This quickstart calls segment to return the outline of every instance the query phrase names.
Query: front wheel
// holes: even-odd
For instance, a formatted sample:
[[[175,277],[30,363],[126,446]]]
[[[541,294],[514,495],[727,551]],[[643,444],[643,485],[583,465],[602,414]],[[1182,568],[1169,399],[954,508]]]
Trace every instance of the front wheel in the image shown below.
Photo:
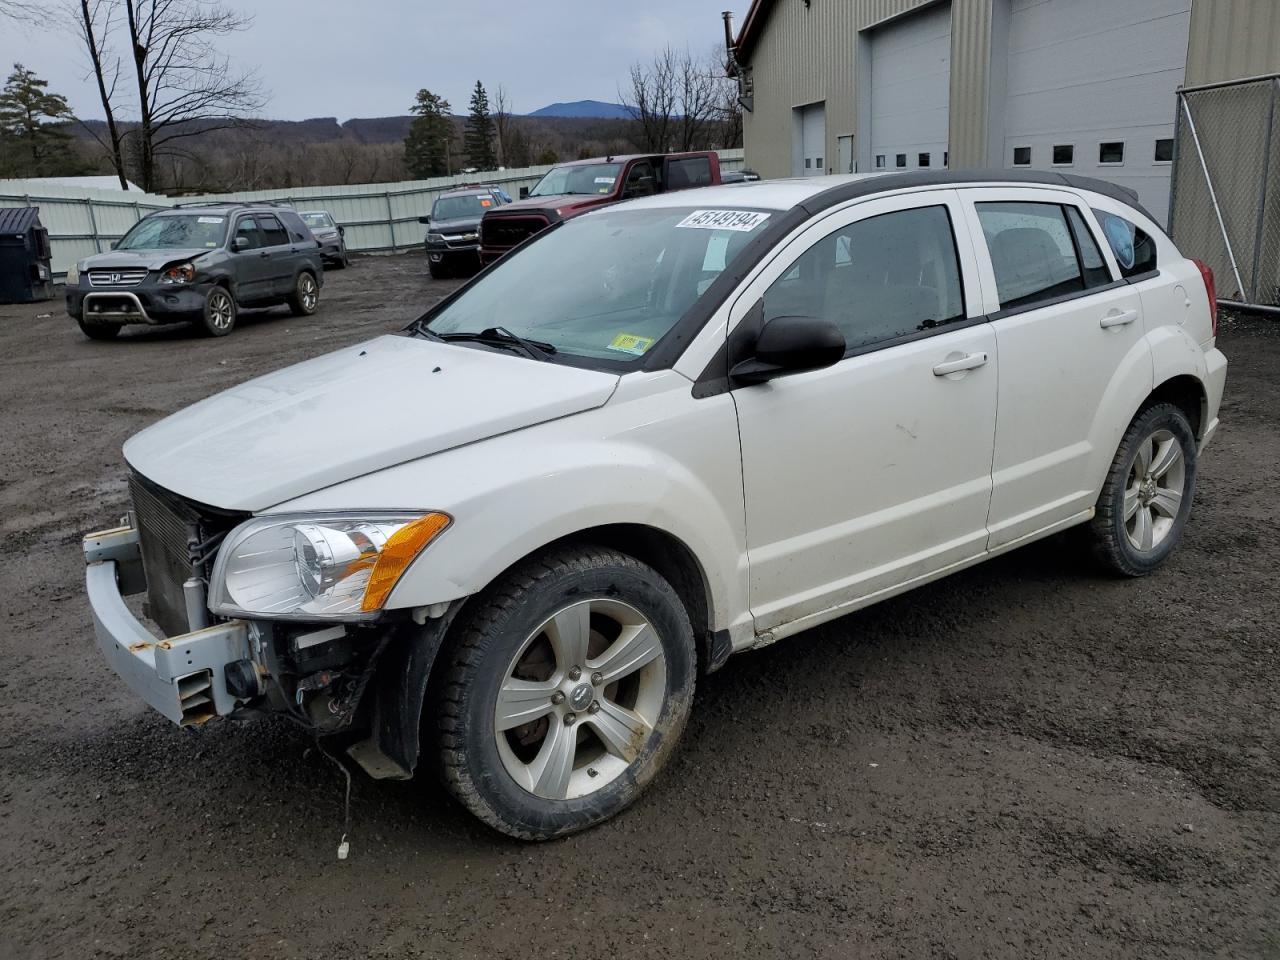
[[[315,277],[309,272],[304,271],[298,275],[293,292],[290,296],[288,302],[291,311],[294,316],[308,316],[314,314],[317,308],[319,296],[319,289]]]
[[[499,831],[523,839],[545,839],[583,830],[629,807],[660,769],[683,730],[692,704],[697,657],[689,617],[673,588],[655,570],[624,554],[595,546],[553,553],[524,564],[476,599],[456,626],[437,721],[445,781],[452,794],[476,816]]]
[[[1123,438],[1107,476],[1089,528],[1094,555],[1103,567],[1120,576],[1134,577],[1149,574],[1165,561],[1179,540],[1190,513],[1195,487],[1197,456],[1195,436],[1183,410],[1168,403],[1151,406],[1134,419]]]
[[[216,286],[209,291],[201,316],[201,327],[209,336],[224,336],[230,333],[234,327],[237,317],[237,305],[233,296],[225,287]]]

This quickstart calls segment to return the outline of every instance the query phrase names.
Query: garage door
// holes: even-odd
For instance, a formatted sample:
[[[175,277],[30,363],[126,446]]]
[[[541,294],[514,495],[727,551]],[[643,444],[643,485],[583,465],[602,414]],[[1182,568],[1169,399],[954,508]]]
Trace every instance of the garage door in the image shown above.
[[[871,141],[872,166],[878,168],[944,167],[948,133],[951,26],[950,3],[942,3],[874,30],[870,35],[871,71]]]
[[[811,176],[820,175],[826,172],[827,160],[825,153],[825,104],[820,102],[796,108],[793,127],[795,140],[793,148],[793,176]]]
[[[1004,165],[1066,171],[1105,179],[1136,189],[1146,207],[1163,220],[1167,210],[1176,87],[1183,82],[1192,0],[1011,0]]]

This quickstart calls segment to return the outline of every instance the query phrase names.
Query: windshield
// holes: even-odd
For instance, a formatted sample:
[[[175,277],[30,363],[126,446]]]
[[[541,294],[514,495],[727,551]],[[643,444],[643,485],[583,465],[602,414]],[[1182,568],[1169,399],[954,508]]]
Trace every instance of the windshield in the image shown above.
[[[770,212],[743,210],[704,210],[689,208],[628,209],[624,207],[604,210],[567,221],[520,251],[507,255],[489,272],[433,317],[428,327],[433,334],[473,333],[499,326],[529,340],[551,344],[557,352],[600,361],[589,365],[607,368],[638,362],[682,317],[770,217]]]
[[[530,197],[575,194],[603,195],[612,193],[622,165],[618,163],[601,163],[600,164],[568,165],[554,168],[548,172],[530,192]]]
[[[334,225],[332,220],[328,214],[323,212],[316,213],[302,213],[301,217],[310,230],[317,230],[334,229]]]
[[[431,218],[436,220],[469,219],[480,219],[485,211],[494,207],[494,201],[491,196],[473,194],[442,197],[437,199],[432,210]]]
[[[116,249],[128,250],[157,249],[215,248],[222,245],[226,229],[226,217],[222,215],[202,214],[167,214],[145,218],[138,222],[117,244]]]

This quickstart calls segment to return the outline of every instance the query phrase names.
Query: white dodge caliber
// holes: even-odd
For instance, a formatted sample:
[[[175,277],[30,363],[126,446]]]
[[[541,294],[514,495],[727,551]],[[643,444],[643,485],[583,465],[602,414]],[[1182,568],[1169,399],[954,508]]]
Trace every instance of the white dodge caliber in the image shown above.
[[[1150,574],[1171,554],[1191,512],[1198,456],[1217,428],[1227,360],[1216,347],[1213,274],[1182,254],[1130,193],[1097,180],[993,171],[820,178],[707,188],[657,196],[583,215],[543,232],[433,308],[402,335],[381,337],[243,384],[155,424],[126,443],[133,507],[125,525],[86,537],[87,585],[100,649],[131,689],[175,723],[191,726],[237,712],[277,711],[322,735],[375,778],[403,778],[437,765],[453,795],[486,824],[519,838],[548,838],[591,826],[630,805],[667,759],[688,719],[698,673],[718,669],[730,654],[758,647],[1066,528],[1081,524],[1100,563],[1120,576]],[[122,598],[145,592],[146,627]]]

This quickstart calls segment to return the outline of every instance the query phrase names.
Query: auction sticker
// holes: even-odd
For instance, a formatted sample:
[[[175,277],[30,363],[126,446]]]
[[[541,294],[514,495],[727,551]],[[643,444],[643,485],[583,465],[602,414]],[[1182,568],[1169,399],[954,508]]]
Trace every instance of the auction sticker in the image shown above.
[[[750,231],[769,218],[770,214],[752,211],[724,210],[696,210],[675,226],[682,228],[722,230],[745,232]]]
[[[220,224],[224,222],[224,218],[215,216],[198,216],[198,222],[202,224]]]
[[[654,338],[624,333],[619,333],[608,346],[608,349],[626,353],[637,356],[643,355],[654,342]]]

